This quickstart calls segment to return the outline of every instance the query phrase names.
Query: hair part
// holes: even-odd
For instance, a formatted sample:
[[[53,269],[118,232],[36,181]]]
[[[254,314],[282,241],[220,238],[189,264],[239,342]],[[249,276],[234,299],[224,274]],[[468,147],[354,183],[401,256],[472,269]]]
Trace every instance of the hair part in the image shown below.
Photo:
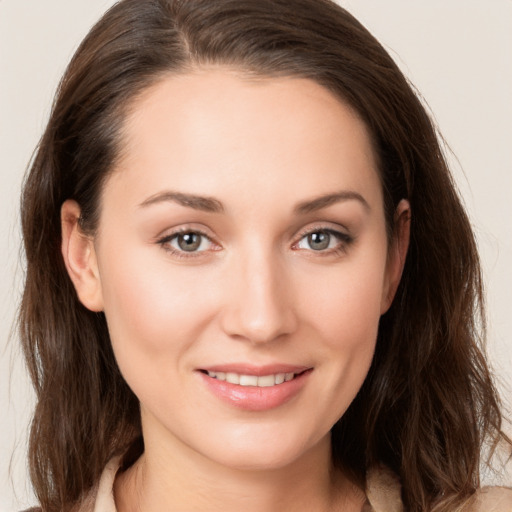
[[[66,199],[75,199],[81,207],[80,228],[92,235],[98,226],[102,187],[123,152],[123,122],[134,99],[163,77],[209,66],[226,66],[257,77],[299,77],[313,80],[330,90],[359,114],[371,134],[383,189],[388,231],[392,237],[394,209],[403,197],[410,201],[412,213],[410,246],[401,283],[391,308],[381,319],[375,356],[362,390],[332,430],[333,460],[364,485],[366,469],[377,464],[385,464],[400,476],[405,507],[412,512],[453,510],[471,495],[479,484],[480,449],[484,440],[498,441],[501,429],[499,403],[480,344],[485,332],[481,273],[474,237],[441,150],[434,125],[401,72],[379,43],[350,14],[329,0],[123,0],[112,7],[89,33],[74,56],[60,84],[47,128],[40,142],[24,185],[21,210],[27,269],[19,322],[20,336],[37,397],[29,448],[31,479],[44,512],[67,511],[97,480],[109,458],[130,448],[125,463],[132,463],[143,450],[138,400],[126,384],[115,362],[104,314],[89,311],[79,302],[61,257],[60,207]]]

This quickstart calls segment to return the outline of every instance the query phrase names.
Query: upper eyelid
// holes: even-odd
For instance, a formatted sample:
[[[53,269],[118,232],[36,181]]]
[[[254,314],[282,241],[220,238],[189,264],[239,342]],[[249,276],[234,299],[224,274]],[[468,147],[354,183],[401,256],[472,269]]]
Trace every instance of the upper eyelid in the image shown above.
[[[156,239],[156,243],[161,249],[179,259],[186,259],[190,261],[194,258],[201,258],[211,251],[216,251],[220,249],[211,247],[222,247],[217,242],[213,241],[211,237],[199,230],[195,229],[179,229],[164,236],[162,236]],[[178,236],[186,233],[194,233],[206,238],[211,246],[204,250],[196,251],[191,251],[189,252],[172,246],[171,242],[175,240]]]
[[[356,238],[353,234],[349,233],[348,229],[336,228],[323,224],[320,224],[315,226],[306,228],[300,231],[292,245],[295,250],[301,250],[308,251],[308,249],[301,249],[297,247],[303,239],[313,233],[320,232],[328,233],[338,239],[339,248],[347,248],[348,245],[352,245]],[[337,249],[333,248],[316,252],[318,256],[322,255],[326,255]]]
[[[185,235],[191,233],[196,234],[206,239],[209,243],[213,244],[218,245],[211,237],[204,233],[199,231],[187,230],[183,231],[178,231],[164,236],[159,239],[159,243],[166,242],[168,242],[175,239],[179,236],[181,235]]]
[[[339,225],[335,227],[331,224],[327,223],[327,224],[318,223],[318,224],[308,226],[298,231],[297,238],[300,239],[310,234],[321,231],[331,233],[335,235],[339,235],[353,238],[348,229],[340,226]]]
[[[181,234],[192,233],[196,233],[201,235],[207,238],[212,242],[215,238],[204,229],[197,227],[186,225],[183,226],[181,226],[164,230],[160,234],[155,237],[155,241],[160,241],[164,239],[170,239]]]
[[[293,237],[294,239],[293,246],[303,238],[313,233],[323,231],[342,238],[354,239],[355,237],[351,234],[347,228],[339,226],[334,227],[331,223],[323,223],[319,223],[307,226],[297,231]],[[206,238],[213,244],[220,246],[223,245],[217,241],[215,236],[213,236],[205,230],[201,228],[189,225],[185,225],[172,229],[171,231],[165,230],[162,235],[158,235],[154,240],[158,243],[163,243],[171,240],[181,234],[192,233],[196,233]]]
[[[199,229],[195,228],[180,228],[173,231],[163,235],[156,237],[155,243],[163,247],[166,244],[168,244],[179,236],[185,234],[190,233],[194,233],[199,235],[207,239],[209,243],[213,245],[220,246],[212,237],[203,231]],[[189,256],[200,253],[207,251],[191,251]],[[183,252],[178,249],[173,248],[172,251]],[[187,251],[183,251],[184,253]]]

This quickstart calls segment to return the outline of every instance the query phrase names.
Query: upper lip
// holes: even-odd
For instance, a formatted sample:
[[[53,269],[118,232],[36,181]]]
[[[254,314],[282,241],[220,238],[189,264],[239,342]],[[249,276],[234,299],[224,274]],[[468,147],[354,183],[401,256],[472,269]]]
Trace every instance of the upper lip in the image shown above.
[[[203,367],[198,369],[209,372],[216,372],[235,373],[243,375],[263,376],[267,375],[283,373],[294,373],[296,374],[301,373],[311,368],[312,367],[287,364],[278,364],[257,365],[246,363],[229,363],[225,364],[220,364]]]

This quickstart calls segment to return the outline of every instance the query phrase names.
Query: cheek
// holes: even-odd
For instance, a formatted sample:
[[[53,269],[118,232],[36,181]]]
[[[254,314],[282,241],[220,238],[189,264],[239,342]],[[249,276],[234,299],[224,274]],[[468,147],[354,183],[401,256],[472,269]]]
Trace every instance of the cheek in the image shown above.
[[[204,323],[213,314],[212,307],[214,301],[210,293],[199,293],[201,289],[208,290],[201,272],[191,272],[179,267],[156,263],[148,264],[146,251],[132,251],[114,260],[104,261],[101,270],[101,275],[105,312],[112,344],[117,361],[122,373],[130,384],[139,375],[167,378],[180,367],[180,363],[190,346],[198,336]],[[165,356],[166,364],[159,364]]]
[[[319,336],[322,342],[318,344],[317,350],[321,361],[325,361],[322,386],[326,393],[318,399],[331,404],[329,421],[333,423],[343,415],[364,382],[371,364],[375,348],[380,318],[381,301],[385,270],[385,258],[368,257],[353,265],[340,266],[339,270],[323,281],[323,285],[315,288],[304,307],[307,308],[311,334]],[[317,275],[317,284],[322,283]]]
[[[308,294],[301,293],[304,297],[303,310],[309,311],[308,316],[314,324],[316,330],[324,333],[325,337],[333,347],[340,346],[357,349],[365,345],[374,343],[380,316],[382,297],[385,280],[385,256],[373,253],[369,253],[367,257],[359,257],[357,261],[344,263],[324,276],[308,274],[309,287],[306,282],[302,285],[302,289],[310,289]]]

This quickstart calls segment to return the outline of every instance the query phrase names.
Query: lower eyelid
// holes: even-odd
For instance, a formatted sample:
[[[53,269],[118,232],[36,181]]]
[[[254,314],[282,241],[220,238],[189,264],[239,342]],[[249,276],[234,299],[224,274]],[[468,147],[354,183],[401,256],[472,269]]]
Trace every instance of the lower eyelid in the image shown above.
[[[208,241],[209,244],[216,245],[213,241],[207,234],[197,230],[191,229],[184,230],[180,230],[176,232],[169,234],[159,238],[156,243],[169,252],[173,252],[182,254],[186,254],[188,256],[192,256],[195,254],[206,252],[206,250],[196,251],[192,251],[188,252],[171,246],[171,242],[177,239],[181,235],[192,233],[200,236],[204,239]]]
[[[161,246],[164,250],[182,257],[193,257],[212,250],[218,250],[221,248],[205,233],[195,229],[183,229],[159,238],[156,243]],[[212,247],[198,251],[186,251],[172,246],[169,244],[179,236],[188,233],[192,233],[202,236]],[[346,233],[329,228],[319,227],[307,231],[301,234],[299,240],[292,245],[296,248],[299,243],[306,237],[314,233],[321,232],[326,233],[335,238],[341,246],[348,246],[354,241],[354,237]],[[336,247],[328,249],[315,251],[319,254],[327,254],[345,249],[342,247]],[[314,249],[303,249],[314,252]]]
[[[183,252],[188,253],[196,253],[203,252],[208,249],[202,248],[204,244],[210,245],[208,244],[211,244],[211,240],[207,237],[204,235],[198,233],[194,233],[194,234],[199,236],[200,238],[199,244],[196,250],[192,251],[187,251],[182,249],[179,247],[174,247],[173,245],[173,248],[180,252],[183,250]],[[170,243],[174,242],[179,245],[179,240],[180,234],[179,234],[172,237],[171,238]]]
[[[354,237],[346,233],[329,228],[318,227],[318,228],[311,229],[301,234],[299,240],[292,245],[297,249],[308,251],[314,253],[319,256],[325,256],[341,252],[345,252],[350,244],[354,241]],[[327,248],[322,250],[315,250],[311,248],[297,248],[298,244],[305,238],[314,233],[318,233],[319,232],[326,233],[335,238],[338,242],[336,247]]]

